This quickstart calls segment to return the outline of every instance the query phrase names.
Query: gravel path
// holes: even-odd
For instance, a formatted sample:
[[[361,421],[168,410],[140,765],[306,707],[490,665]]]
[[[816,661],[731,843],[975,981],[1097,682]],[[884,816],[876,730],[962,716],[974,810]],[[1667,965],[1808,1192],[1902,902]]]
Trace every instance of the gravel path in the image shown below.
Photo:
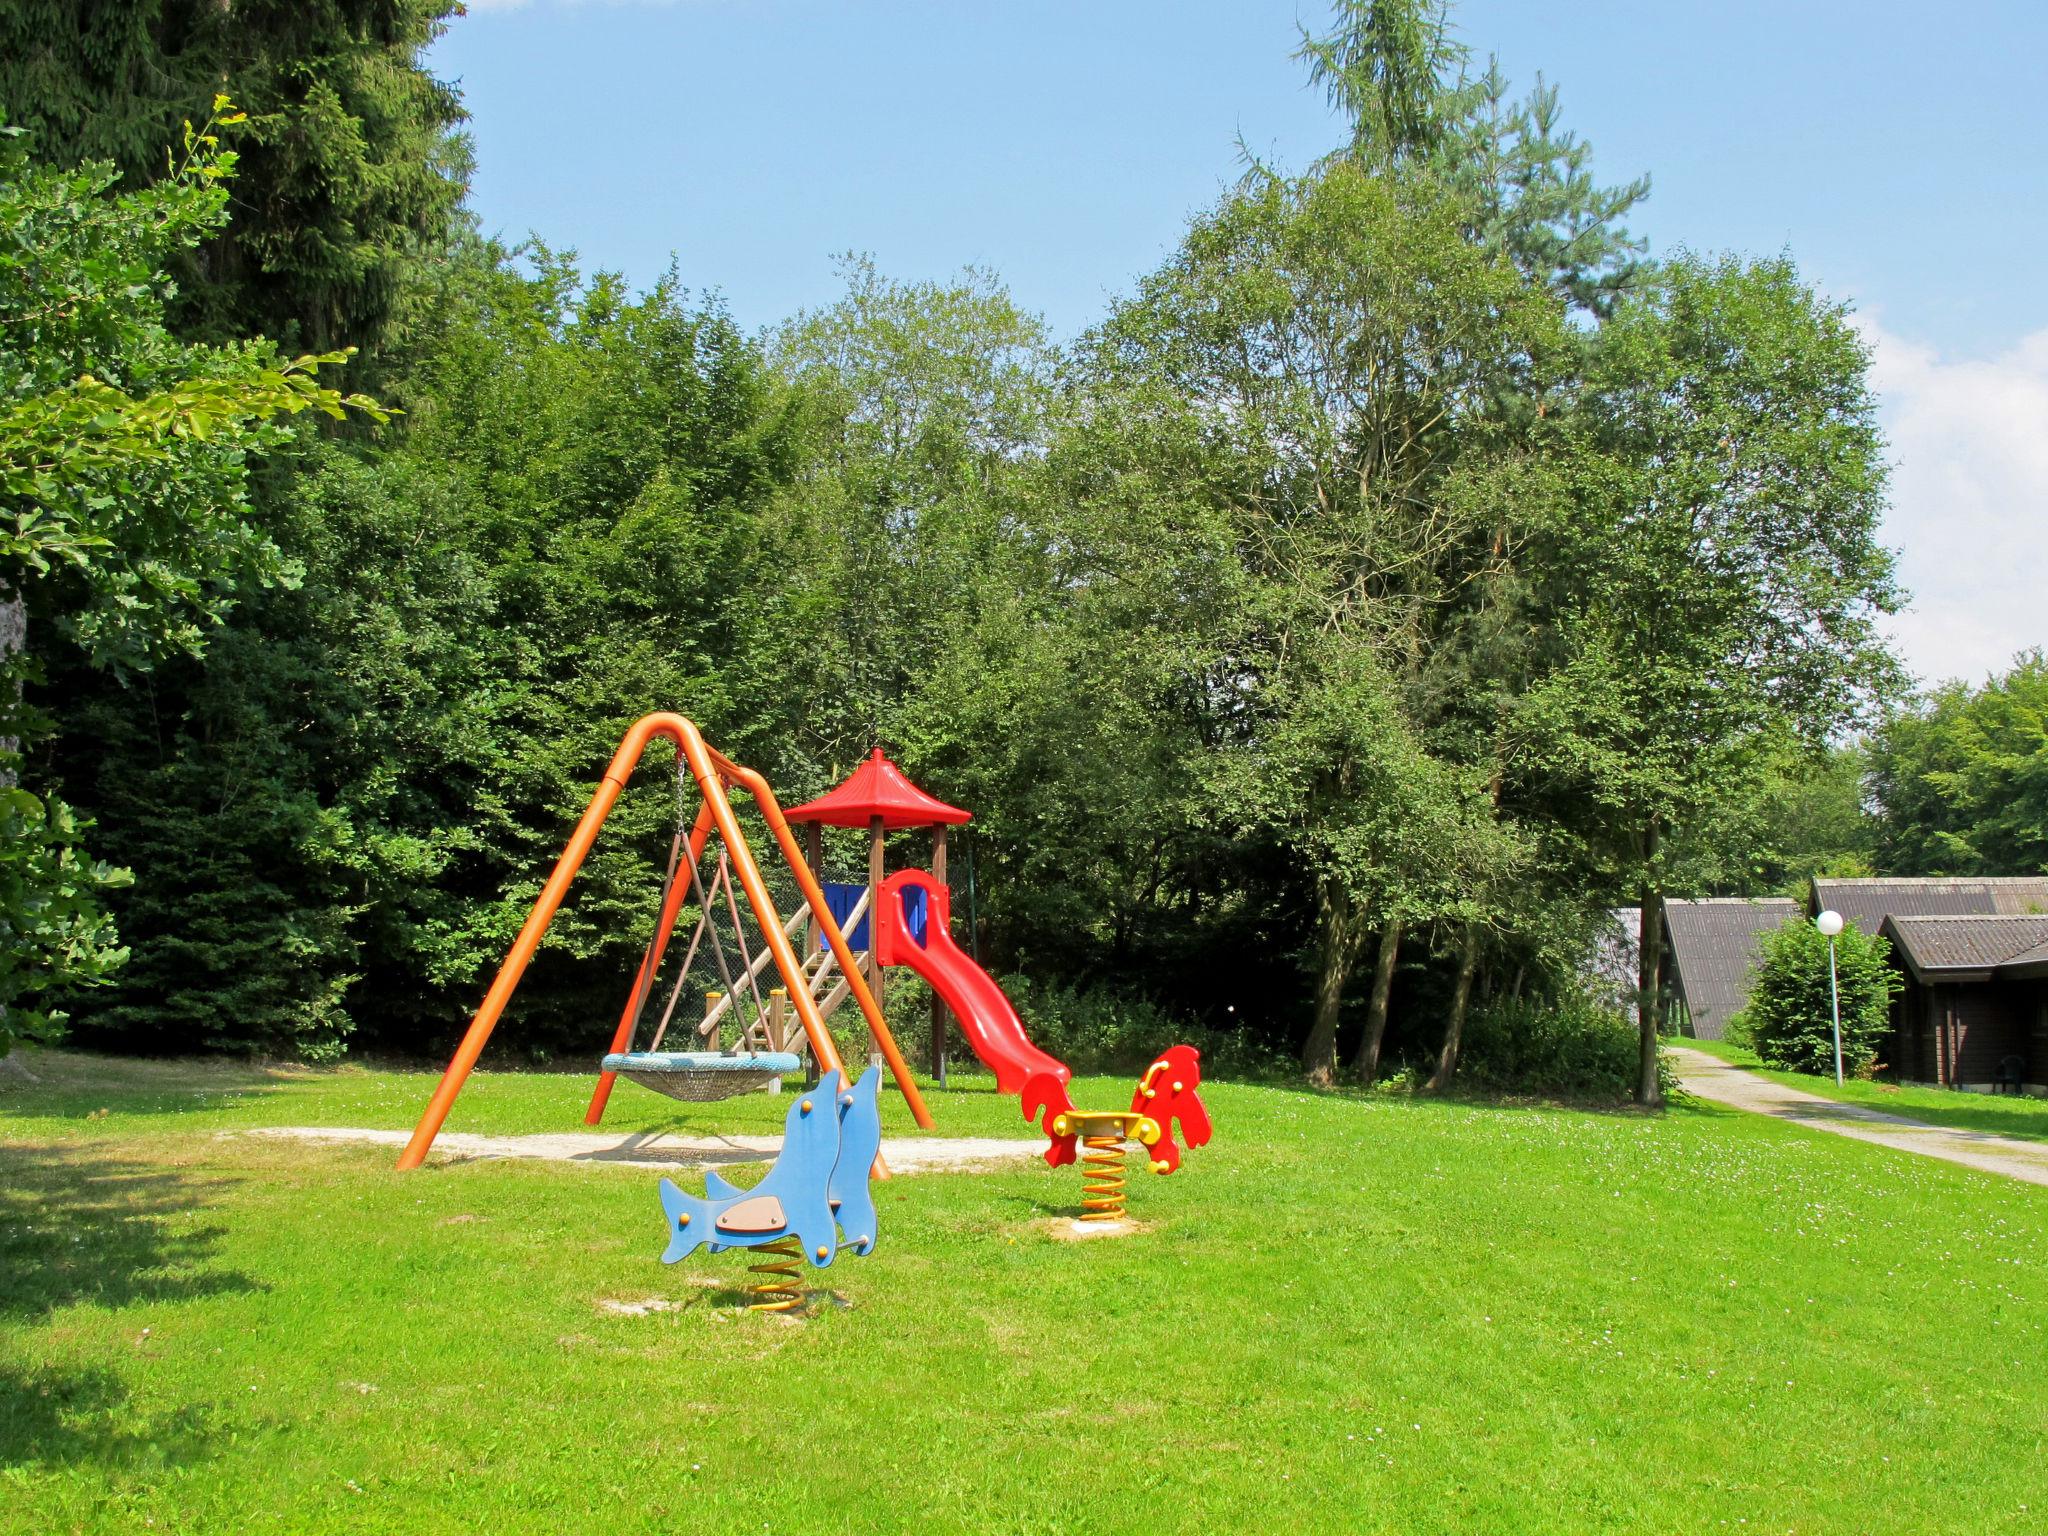
[[[436,1138],[430,1160],[438,1162],[484,1158],[536,1158],[545,1160],[601,1162],[662,1169],[695,1168],[771,1161],[783,1143],[780,1136],[685,1137],[658,1133],[624,1136],[596,1133],[495,1136],[444,1132]],[[1042,1156],[1046,1142],[987,1138],[922,1138],[885,1139],[881,1151],[893,1173],[916,1173],[979,1168]],[[317,1143],[364,1144],[402,1148],[410,1132],[339,1127],[269,1127],[221,1134],[277,1137]]]
[[[1825,1098],[1787,1086],[1687,1047],[1668,1046],[1681,1088],[1702,1099],[1795,1122],[1819,1130],[1951,1162],[2035,1184],[2048,1185],[2048,1144],[2019,1140],[1981,1131],[1939,1126]]]

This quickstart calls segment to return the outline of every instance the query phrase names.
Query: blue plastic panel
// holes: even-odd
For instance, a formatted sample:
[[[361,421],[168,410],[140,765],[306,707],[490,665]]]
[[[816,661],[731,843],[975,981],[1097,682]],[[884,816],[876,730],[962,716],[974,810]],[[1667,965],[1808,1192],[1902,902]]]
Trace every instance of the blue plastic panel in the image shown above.
[[[823,886],[827,907],[836,922],[842,924],[868,889],[865,883],[825,882]],[[904,896],[906,921],[913,938],[921,947],[925,942],[927,914],[926,892],[913,886]],[[856,950],[867,950],[870,946],[868,917],[864,914],[859,922],[845,935],[850,946]]]

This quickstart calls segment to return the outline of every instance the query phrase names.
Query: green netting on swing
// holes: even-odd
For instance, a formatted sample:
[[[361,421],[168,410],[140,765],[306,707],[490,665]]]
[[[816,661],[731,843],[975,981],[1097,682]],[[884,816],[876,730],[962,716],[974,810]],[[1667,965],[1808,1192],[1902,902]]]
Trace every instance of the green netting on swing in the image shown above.
[[[711,954],[724,987],[727,1013],[738,1022],[744,1016],[733,977],[736,968],[752,1001],[754,1018],[765,1016],[754,956],[748,948],[727,857],[722,850],[708,891],[695,861],[687,857],[688,838],[683,779],[678,769],[676,828],[657,912],[665,911],[675,882],[685,862],[699,918],[647,1049],[606,1055],[600,1070],[622,1076],[654,1091],[682,1101],[710,1101],[757,1090],[803,1069],[800,1055],[784,1051],[757,1051],[743,1048],[748,1025],[740,1023],[739,1044],[732,1050],[665,1051],[661,1049],[700,948]],[[633,1025],[628,1038],[637,1034],[656,984],[664,938],[657,918],[633,1004]],[[714,913],[723,894],[738,955],[731,955]]]
[[[700,1102],[714,1100],[766,1087],[769,1083],[802,1070],[799,1056],[785,1052],[674,1052],[648,1051],[609,1054],[602,1061],[601,1070],[619,1075],[678,1100]]]

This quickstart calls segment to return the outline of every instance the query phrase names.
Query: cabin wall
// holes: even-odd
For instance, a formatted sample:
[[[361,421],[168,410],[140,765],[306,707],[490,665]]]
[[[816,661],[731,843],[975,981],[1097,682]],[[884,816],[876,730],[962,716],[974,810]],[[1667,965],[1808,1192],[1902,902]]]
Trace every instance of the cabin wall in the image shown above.
[[[2027,984],[2030,997],[2027,1011],[2031,1023],[2027,1044],[2028,1066],[2026,1077],[2029,1086],[2048,1092],[2048,983],[2038,981]]]
[[[1949,1028],[1952,996],[1959,988],[1924,985],[1906,974],[1901,991],[1894,997],[1891,1009],[1892,1028],[1882,1055],[1882,1064],[1897,1080],[1941,1084],[1949,1081],[1949,1058],[1953,1041]]]
[[[2048,1000],[2040,983],[1993,982],[1908,985],[1895,1010],[1894,1048],[1900,1053],[1895,1069],[1901,1078],[1958,1087],[1986,1087],[1996,1083],[2003,1058],[2015,1054],[2026,1060],[2025,1081],[2038,1085],[2048,1076]]]

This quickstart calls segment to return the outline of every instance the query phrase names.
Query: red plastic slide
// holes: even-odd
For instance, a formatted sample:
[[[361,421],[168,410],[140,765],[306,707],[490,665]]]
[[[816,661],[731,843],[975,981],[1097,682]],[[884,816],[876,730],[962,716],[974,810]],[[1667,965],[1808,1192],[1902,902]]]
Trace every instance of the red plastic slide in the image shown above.
[[[1000,1093],[1020,1094],[1029,1078],[1049,1073],[1063,1084],[1072,1076],[1068,1067],[1032,1044],[1016,1012],[996,981],[950,939],[950,889],[923,870],[907,869],[886,878],[878,892],[881,908],[875,928],[876,959],[884,966],[905,965],[925,979],[952,1010],[977,1057],[995,1073]],[[916,885],[926,892],[926,942],[921,947],[908,929],[903,914],[903,888]]]

